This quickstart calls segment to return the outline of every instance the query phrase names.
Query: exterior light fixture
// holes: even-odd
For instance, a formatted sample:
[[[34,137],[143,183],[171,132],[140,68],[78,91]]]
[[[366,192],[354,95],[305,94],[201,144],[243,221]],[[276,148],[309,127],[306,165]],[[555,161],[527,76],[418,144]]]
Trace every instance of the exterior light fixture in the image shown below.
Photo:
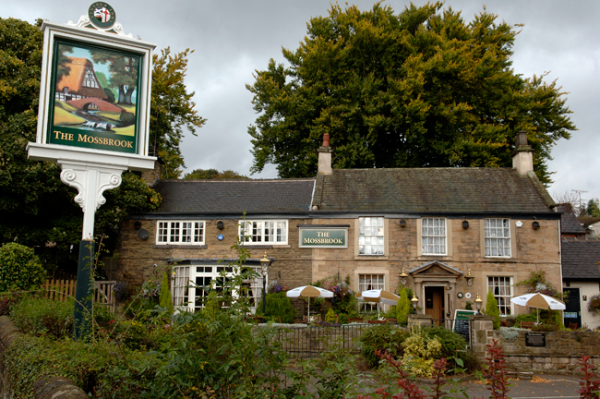
[[[534,221],[532,224],[532,228],[535,230],[538,230],[540,227],[540,225],[538,221]]]
[[[219,230],[223,230],[224,228],[224,223],[222,221],[218,221],[217,224],[217,229]]]
[[[135,230],[139,230],[142,226],[142,225],[141,221],[135,221],[134,224],[134,228]]]
[[[406,285],[408,275],[405,272],[404,268],[403,267],[402,272],[400,275],[400,278],[402,285]]]
[[[406,227],[406,221],[405,219],[401,219],[400,222],[400,227],[402,227],[402,228]]]
[[[475,300],[475,304],[477,311],[477,315],[481,315],[481,313],[480,311],[482,307],[482,302],[483,302],[479,294],[477,294],[477,299]]]
[[[418,301],[418,299],[414,293],[413,291],[413,296],[411,300],[410,300],[413,307],[415,313],[416,313]]]
[[[471,274],[471,270],[472,269],[468,268],[468,272],[465,278],[467,280],[467,284],[468,286],[472,286],[473,285],[473,281],[475,277]]]
[[[266,311],[266,278],[268,273],[268,269],[271,263],[271,260],[267,257],[267,253],[265,251],[263,258],[259,260],[260,264],[263,278],[263,290],[262,294],[263,298],[263,315],[265,315]]]
[[[469,222],[466,220],[465,219],[462,223],[463,230],[464,228],[465,230],[469,228]]]

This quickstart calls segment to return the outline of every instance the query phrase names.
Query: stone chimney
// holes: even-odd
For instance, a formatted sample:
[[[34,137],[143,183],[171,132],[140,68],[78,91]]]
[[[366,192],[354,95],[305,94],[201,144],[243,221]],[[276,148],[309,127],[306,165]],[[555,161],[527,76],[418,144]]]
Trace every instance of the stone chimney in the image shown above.
[[[329,145],[330,138],[328,133],[325,133],[323,137],[323,144],[318,150],[318,174],[328,175],[332,175],[332,150]]]
[[[533,158],[532,147],[528,143],[527,138],[526,131],[520,131],[516,137],[515,149],[513,152],[513,168],[515,168],[519,174],[524,175],[533,170]]]

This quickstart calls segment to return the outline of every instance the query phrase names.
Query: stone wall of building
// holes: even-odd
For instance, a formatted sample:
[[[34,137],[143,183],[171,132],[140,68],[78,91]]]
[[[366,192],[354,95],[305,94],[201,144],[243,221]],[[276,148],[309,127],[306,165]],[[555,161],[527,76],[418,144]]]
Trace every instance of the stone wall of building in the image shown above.
[[[141,285],[145,280],[159,278],[165,266],[174,260],[189,259],[231,259],[239,257],[236,250],[231,248],[237,241],[239,219],[206,220],[205,233],[205,245],[200,246],[186,245],[156,245],[157,221],[149,219],[137,219],[125,221],[122,229],[121,242],[119,253],[119,271],[124,279],[134,285]],[[251,259],[257,260],[263,257],[265,251],[273,262],[269,269],[269,280],[276,280],[291,287],[311,283],[311,270],[312,254],[310,249],[298,249],[298,229],[296,225],[306,223],[300,219],[289,219],[288,245],[247,245]],[[141,222],[141,227],[149,232],[149,238],[145,240],[140,239],[134,226],[136,221]],[[224,228],[220,231],[216,225],[219,220],[223,222]],[[220,233],[225,237],[221,242],[217,238]]]
[[[538,220],[540,228],[535,230],[531,227],[534,220],[520,219],[523,227],[516,227],[516,219],[511,220],[513,240],[512,258],[494,258],[484,257],[483,219],[447,219],[448,233],[448,256],[420,256],[420,219],[390,219],[386,219],[385,241],[386,245],[386,256],[358,256],[358,230],[357,219],[314,219],[311,224],[327,224],[348,225],[348,249],[313,249],[313,281],[333,275],[349,276],[352,289],[358,289],[359,274],[384,274],[386,289],[393,291],[399,286],[402,269],[406,272],[430,262],[438,261],[463,272],[463,277],[456,279],[456,285],[448,284],[447,297],[453,303],[445,310],[464,309],[468,300],[473,303],[479,293],[485,303],[488,286],[488,276],[512,277],[513,296],[525,292],[515,284],[529,278],[532,271],[544,270],[548,279],[554,287],[561,287],[559,220]],[[468,286],[465,277],[469,269],[474,277],[473,286]],[[442,276],[429,285],[445,286],[446,277]],[[423,291],[416,293],[420,300],[419,306],[424,309]],[[407,285],[414,290],[416,286],[414,280],[409,276]],[[514,314],[523,313],[527,309],[514,306]],[[465,220],[470,224],[467,230],[462,227]],[[401,220],[406,222],[405,227],[401,227]],[[463,298],[458,298],[458,292],[463,293]],[[467,293],[472,297],[467,299]]]

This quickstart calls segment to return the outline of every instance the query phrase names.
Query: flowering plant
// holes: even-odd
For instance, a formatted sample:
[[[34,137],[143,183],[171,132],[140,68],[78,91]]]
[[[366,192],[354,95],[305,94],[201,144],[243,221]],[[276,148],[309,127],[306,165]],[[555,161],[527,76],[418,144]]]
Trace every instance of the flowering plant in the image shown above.
[[[160,295],[161,283],[160,281],[154,281],[150,279],[142,284],[142,294],[144,297],[151,298],[157,297]]]
[[[288,290],[289,288],[286,286],[281,284],[276,281],[275,281],[271,283],[268,290],[268,293],[275,293],[284,292]]]
[[[124,300],[129,298],[130,294],[129,288],[127,284],[128,283],[115,283],[112,289],[114,293],[117,300]]]

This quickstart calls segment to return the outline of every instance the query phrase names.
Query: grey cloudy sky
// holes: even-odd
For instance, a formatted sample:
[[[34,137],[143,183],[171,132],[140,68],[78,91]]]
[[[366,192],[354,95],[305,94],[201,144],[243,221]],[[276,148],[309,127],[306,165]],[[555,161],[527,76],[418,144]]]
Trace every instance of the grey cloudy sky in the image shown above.
[[[198,168],[231,169],[247,175],[252,162],[250,137],[246,129],[257,118],[251,104],[252,97],[244,85],[253,83],[252,71],[265,69],[270,58],[283,63],[282,48],[296,49],[306,33],[306,24],[312,16],[327,15],[331,2],[324,0],[256,0],[252,1],[230,0],[188,0],[152,1],[110,0],[125,31],[157,45],[157,51],[168,46],[175,52],[190,48],[195,50],[190,59],[186,83],[189,90],[194,92],[198,113],[209,120],[196,136],[188,135],[183,140],[182,149],[188,171]],[[600,1],[518,0],[448,0],[444,6],[462,11],[463,18],[470,20],[485,7],[509,24],[525,24],[514,46],[513,65],[515,71],[527,77],[549,71],[548,81],[556,80],[568,96],[567,106],[573,111],[572,118],[579,130],[573,133],[571,140],[561,140],[553,151],[549,169],[556,173],[549,191],[554,196],[573,190],[583,190],[582,199],[600,198],[600,136],[597,131],[600,121],[600,47],[597,42],[600,35]],[[91,0],[0,0],[0,16],[17,18],[32,22],[38,17],[62,24],[86,14]],[[398,13],[410,2],[399,0],[384,1]],[[372,8],[373,0],[356,0],[348,3],[358,5],[362,11]],[[275,167],[271,167],[255,177],[276,177]],[[420,0],[413,3],[420,5],[427,3]]]

